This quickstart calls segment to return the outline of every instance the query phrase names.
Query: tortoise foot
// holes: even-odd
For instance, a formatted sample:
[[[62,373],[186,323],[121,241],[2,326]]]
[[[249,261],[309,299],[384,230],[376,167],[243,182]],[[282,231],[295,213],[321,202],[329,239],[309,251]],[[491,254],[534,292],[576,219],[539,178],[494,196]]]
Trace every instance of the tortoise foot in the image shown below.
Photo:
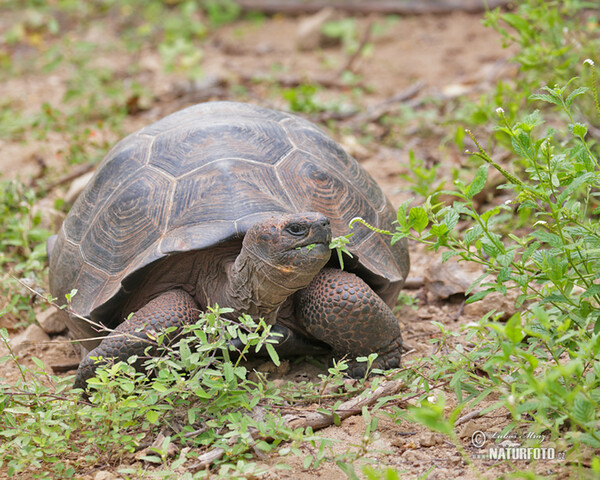
[[[345,356],[350,359],[349,375],[362,378],[366,372],[366,363],[360,363],[352,360],[359,356],[367,356],[374,351],[379,355],[372,367],[386,369],[399,367],[402,342],[399,322],[389,307],[364,281],[354,274],[336,269],[323,269],[306,288],[299,293],[299,312],[306,330],[316,338],[330,345],[333,349],[335,358],[341,358]]]
[[[74,388],[87,389],[87,380],[95,375],[96,367],[109,361],[126,361],[132,356],[148,358],[157,354],[158,350],[156,339],[159,334],[171,326],[177,329],[168,335],[167,342],[172,342],[178,335],[184,325],[194,323],[198,318],[199,311],[192,297],[182,290],[173,290],[165,293],[149,302],[121,324],[81,361],[76,376]],[[136,367],[140,367],[143,361],[138,361]]]

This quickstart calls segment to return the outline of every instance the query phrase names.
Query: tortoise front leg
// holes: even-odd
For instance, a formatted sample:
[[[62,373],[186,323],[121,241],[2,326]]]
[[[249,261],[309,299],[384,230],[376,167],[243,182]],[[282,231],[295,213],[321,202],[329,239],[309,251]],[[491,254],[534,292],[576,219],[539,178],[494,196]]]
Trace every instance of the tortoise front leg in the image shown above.
[[[112,359],[116,361],[125,361],[133,355],[144,356],[148,352],[151,356],[157,354],[157,348],[155,340],[158,334],[170,327],[174,327],[178,330],[168,335],[170,340],[174,339],[184,325],[195,323],[199,317],[199,310],[193,298],[183,290],[172,290],[162,294],[149,302],[121,324],[81,361],[76,376],[74,387],[87,389],[86,380],[93,377],[98,366]]]
[[[300,316],[307,331],[316,338],[325,342],[333,348],[335,357],[339,358],[346,355],[350,356],[350,375],[357,378],[364,376],[366,372],[366,364],[353,361],[358,356],[367,356],[374,351],[379,355],[373,366],[381,369],[397,368],[400,364],[402,341],[399,322],[387,304],[359,277],[351,273],[329,268],[320,271],[307,288],[298,293],[299,297],[298,306]]]

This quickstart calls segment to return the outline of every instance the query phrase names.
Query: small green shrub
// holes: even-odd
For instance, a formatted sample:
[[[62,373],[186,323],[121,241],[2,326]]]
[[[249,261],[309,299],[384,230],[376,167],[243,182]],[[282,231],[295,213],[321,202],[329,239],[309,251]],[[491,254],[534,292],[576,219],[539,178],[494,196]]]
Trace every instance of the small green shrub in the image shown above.
[[[508,60],[519,68],[517,73],[500,79],[493,91],[484,93],[475,101],[460,97],[445,107],[454,110],[448,122],[456,127],[454,138],[460,149],[464,148],[464,125],[484,128],[495,121],[495,110],[502,106],[506,118],[514,123],[524,109],[530,110],[531,94],[544,86],[564,85],[570,79],[576,76],[591,82],[589,69],[582,68],[585,58],[596,58],[600,45],[600,39],[596,33],[599,23],[596,3],[582,0],[563,1],[525,0],[516,3],[513,10],[508,11],[498,8],[486,14],[484,24],[500,33],[505,47],[509,47],[515,52]],[[593,102],[587,101],[590,97],[579,102],[576,114],[580,121],[597,127],[600,123],[595,114]],[[510,147],[510,139],[500,133],[486,139],[489,145],[499,144]],[[538,104],[537,108],[547,110],[548,106]],[[554,111],[553,115],[562,116],[564,112]]]
[[[493,292],[505,294],[510,290],[518,290],[517,307],[521,309],[506,322],[494,320],[500,312],[491,312],[477,324],[468,326],[467,340],[478,346],[474,349],[452,348],[453,353],[443,359],[430,358],[438,375],[449,378],[460,402],[475,404],[495,389],[503,393],[495,408],[504,407],[512,414],[512,422],[506,430],[523,429],[536,434],[547,433],[554,445],[569,445],[576,460],[586,447],[600,448],[600,288],[600,226],[597,221],[598,208],[594,208],[600,185],[600,169],[595,142],[587,138],[587,126],[574,119],[575,98],[590,95],[584,86],[570,90],[570,80],[565,87],[544,88],[543,93],[532,95],[532,99],[549,103],[562,111],[569,122],[540,134],[543,116],[537,111],[514,123],[499,109],[500,124],[497,129],[509,138],[514,156],[526,167],[523,173],[510,172],[495,162],[487,151],[480,147],[472,154],[482,163],[471,183],[455,181],[455,190],[444,192],[457,200],[440,209],[432,209],[431,200],[410,209],[408,201],[400,208],[394,240],[409,237],[442,252],[443,260],[457,255],[460,260],[482,264],[486,272],[471,287],[468,302],[474,302]],[[489,166],[498,169],[507,182],[501,187],[512,192],[512,200],[479,213],[472,199],[485,185]],[[503,233],[502,212],[517,213],[523,209],[530,213],[530,229],[524,233]],[[459,220],[466,221],[469,226],[462,232],[458,232]]]
[[[280,428],[279,417],[270,415],[263,420],[253,418],[250,414],[259,403],[281,402],[276,392],[248,380],[248,370],[237,362],[229,360],[229,343],[234,337],[247,341],[245,349],[269,346],[266,335],[256,333],[265,329],[248,318],[242,319],[242,328],[220,317],[227,309],[216,309],[202,316],[197,325],[191,327],[188,335],[172,348],[169,355],[150,361],[148,368],[156,373],[149,377],[134,370],[130,365],[121,362],[99,368],[96,377],[89,380],[89,401],[80,399],[78,391],[70,391],[72,378],[58,378],[43,373],[43,364],[36,360],[36,371],[30,372],[20,365],[23,381],[10,386],[0,382],[0,404],[3,408],[0,436],[0,465],[6,465],[10,475],[26,471],[46,471],[67,476],[97,463],[107,462],[118,464],[121,458],[138,450],[161,430],[169,433],[169,441],[183,447],[200,449],[224,447],[228,461],[244,458],[247,450],[252,447],[267,451],[277,445],[264,442],[254,433],[278,438],[290,434]],[[143,459],[154,464],[168,464],[166,456],[154,450]],[[8,345],[8,334],[2,329],[2,340]],[[9,355],[1,361],[17,361],[14,356]],[[216,357],[218,352],[226,355],[223,361]],[[177,469],[177,461],[169,466]],[[181,462],[189,460],[184,454]]]
[[[0,296],[9,300],[5,305],[0,305],[0,314],[24,312],[29,320],[33,320],[30,306],[31,294],[18,284],[18,279],[26,281],[31,287],[38,287],[43,284],[46,272],[45,264],[46,260],[45,242],[50,235],[49,231],[41,226],[41,213],[34,207],[38,196],[34,190],[17,181],[10,181],[2,180],[0,184],[0,222],[2,226],[0,230],[0,266],[4,272],[0,278]]]
[[[521,70],[518,80],[522,87],[529,86],[521,94],[544,85],[564,84],[575,75],[585,74],[581,68],[584,59],[597,55],[600,40],[594,33],[598,26],[598,18],[591,13],[598,6],[595,2],[576,0],[560,1],[528,0],[517,4],[514,11],[503,12],[499,7],[486,15],[485,24],[493,28],[500,33],[506,46],[518,46],[518,51],[511,60],[519,65]]]

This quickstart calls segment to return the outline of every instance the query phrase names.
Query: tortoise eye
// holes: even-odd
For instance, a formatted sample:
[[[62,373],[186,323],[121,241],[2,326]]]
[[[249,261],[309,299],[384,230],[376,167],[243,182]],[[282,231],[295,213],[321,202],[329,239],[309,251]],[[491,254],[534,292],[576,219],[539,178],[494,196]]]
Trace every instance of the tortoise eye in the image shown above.
[[[308,228],[304,225],[296,223],[292,223],[286,227],[286,231],[292,235],[295,236],[301,236],[305,234]]]

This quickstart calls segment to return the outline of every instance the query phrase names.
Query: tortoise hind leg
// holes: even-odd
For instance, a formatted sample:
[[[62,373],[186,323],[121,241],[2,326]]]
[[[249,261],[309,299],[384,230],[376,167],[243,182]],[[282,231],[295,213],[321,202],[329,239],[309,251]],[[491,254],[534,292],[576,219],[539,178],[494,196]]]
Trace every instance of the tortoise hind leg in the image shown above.
[[[402,341],[399,322],[387,304],[359,277],[351,273],[329,268],[321,270],[309,285],[298,294],[298,311],[307,331],[316,338],[325,342],[333,348],[334,356],[338,358],[346,355],[350,357],[350,369],[348,373],[354,377],[362,377],[366,372],[366,364],[353,361],[357,356],[366,356],[374,352],[379,355],[373,366],[377,368],[397,368],[400,364]]]
[[[174,339],[184,325],[196,322],[199,317],[199,310],[193,298],[187,293],[182,290],[172,290],[162,294],[149,302],[121,324],[81,361],[76,376],[74,387],[86,389],[87,385],[86,381],[94,376],[96,368],[110,359],[117,361],[125,361],[132,356],[157,355],[157,350],[155,339],[159,333],[170,327],[176,327],[176,331],[169,334],[169,340]]]

